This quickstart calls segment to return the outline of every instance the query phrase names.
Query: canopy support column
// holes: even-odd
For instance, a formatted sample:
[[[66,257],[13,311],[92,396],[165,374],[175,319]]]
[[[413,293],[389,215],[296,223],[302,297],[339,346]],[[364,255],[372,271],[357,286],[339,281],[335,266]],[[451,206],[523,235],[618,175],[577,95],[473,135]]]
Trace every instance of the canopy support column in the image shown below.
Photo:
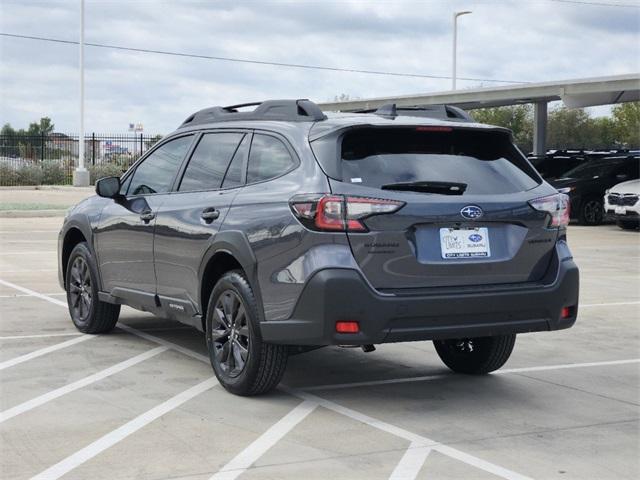
[[[534,103],[534,120],[533,143],[533,155],[544,155],[546,152],[546,141],[547,119],[547,107],[548,105],[546,101],[542,101]]]

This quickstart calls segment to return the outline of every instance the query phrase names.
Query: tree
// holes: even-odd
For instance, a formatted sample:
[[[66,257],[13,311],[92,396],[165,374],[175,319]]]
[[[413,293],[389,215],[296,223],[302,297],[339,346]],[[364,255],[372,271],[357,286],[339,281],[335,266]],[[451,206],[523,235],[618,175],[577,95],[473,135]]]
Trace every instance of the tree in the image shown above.
[[[163,136],[161,135],[155,135],[145,142],[146,149],[148,149],[150,148],[163,138]]]
[[[47,138],[54,130],[54,125],[49,117],[43,117],[37,122],[32,122],[27,130],[22,129],[16,130],[7,122],[0,131],[1,155],[17,156],[33,159],[44,155]]]
[[[526,153],[532,151],[533,137],[533,116],[531,104],[520,105],[479,109],[473,111],[472,116],[477,122],[504,127],[513,131],[514,141],[519,148]]]
[[[52,133],[54,129],[54,125],[49,117],[42,117],[39,122],[34,122],[30,124],[26,135],[35,136],[47,136]]]
[[[640,147],[640,102],[629,102],[620,104],[615,106],[612,111],[612,116],[617,140],[629,148],[636,148]]]
[[[616,130],[616,123],[612,118],[606,117],[592,118],[592,148],[597,149],[608,149],[616,147],[620,144]]]
[[[548,116],[547,139],[547,146],[551,149],[586,149],[593,148],[592,135],[593,137],[593,125],[589,114],[583,109],[569,109],[565,107],[559,107],[550,111]]]

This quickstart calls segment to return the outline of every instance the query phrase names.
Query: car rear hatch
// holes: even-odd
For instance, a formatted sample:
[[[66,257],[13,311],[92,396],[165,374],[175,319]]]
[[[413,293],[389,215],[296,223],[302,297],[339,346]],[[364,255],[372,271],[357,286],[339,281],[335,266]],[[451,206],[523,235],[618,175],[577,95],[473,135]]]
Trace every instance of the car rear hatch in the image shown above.
[[[376,289],[410,293],[412,289],[440,287],[491,285],[535,282],[542,279],[550,264],[559,229],[550,227],[549,215],[533,208],[529,201],[553,193],[512,143],[508,131],[465,127],[419,126],[385,128],[368,126],[338,132],[312,142],[312,148],[329,177],[332,194],[344,199],[347,212],[351,203],[363,197],[397,202],[401,207],[392,213],[374,214],[361,219],[362,229],[346,231],[354,257],[367,279]],[[336,155],[330,155],[332,141]]]

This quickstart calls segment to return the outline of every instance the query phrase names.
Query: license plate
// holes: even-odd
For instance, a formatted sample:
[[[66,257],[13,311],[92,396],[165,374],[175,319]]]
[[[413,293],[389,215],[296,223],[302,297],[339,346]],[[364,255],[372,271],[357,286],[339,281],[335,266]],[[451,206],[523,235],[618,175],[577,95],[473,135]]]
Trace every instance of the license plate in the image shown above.
[[[626,209],[623,207],[616,207],[615,210],[615,214],[619,214],[624,215],[626,214]]]
[[[490,257],[490,250],[488,233],[488,229],[484,227],[476,228],[440,228],[441,254],[443,259],[462,258],[475,258]]]

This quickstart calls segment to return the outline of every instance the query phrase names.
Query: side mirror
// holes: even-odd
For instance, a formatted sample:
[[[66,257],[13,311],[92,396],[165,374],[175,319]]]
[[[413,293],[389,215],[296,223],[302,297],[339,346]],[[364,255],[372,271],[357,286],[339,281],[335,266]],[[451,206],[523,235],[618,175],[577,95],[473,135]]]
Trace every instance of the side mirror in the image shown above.
[[[105,177],[97,180],[95,188],[97,195],[107,198],[115,198],[119,196],[121,187],[120,178],[115,176],[113,177]]]

